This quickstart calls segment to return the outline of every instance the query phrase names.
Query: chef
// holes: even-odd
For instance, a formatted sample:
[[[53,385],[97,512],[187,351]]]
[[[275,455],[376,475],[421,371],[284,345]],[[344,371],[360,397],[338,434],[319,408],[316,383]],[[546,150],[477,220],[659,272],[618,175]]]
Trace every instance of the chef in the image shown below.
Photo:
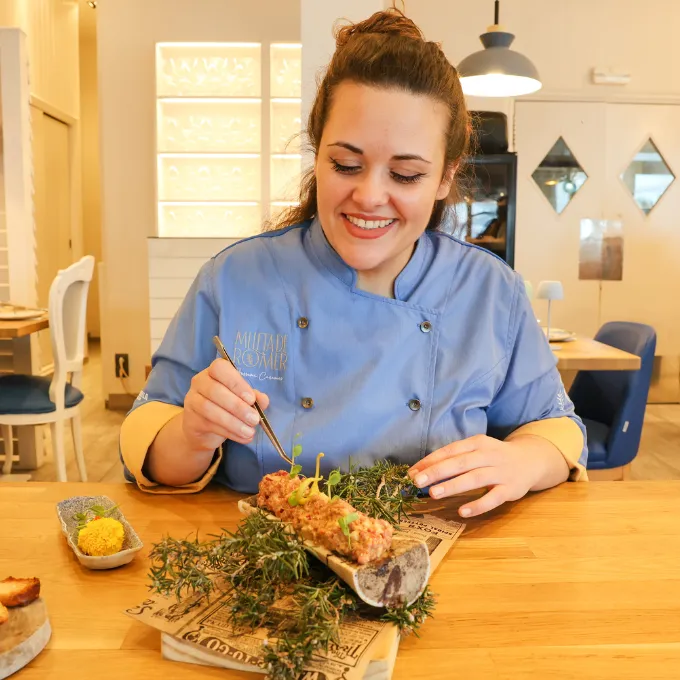
[[[214,480],[240,492],[255,492],[263,475],[286,467],[260,426],[254,403],[257,398],[286,451],[301,443],[303,474],[313,474],[316,454],[323,451],[322,472],[385,459],[409,464],[413,480],[435,498],[483,488],[488,492],[459,508],[462,516],[476,515],[535,491],[586,477],[585,430],[565,391],[550,347],[534,316],[521,277],[495,255],[439,231],[447,200],[454,195],[469,147],[471,126],[457,73],[436,43],[426,42],[418,28],[394,8],[338,30],[337,46],[310,112],[307,133],[314,152],[314,165],[301,184],[300,204],[283,214],[274,228],[226,248],[204,264],[155,353],[148,381],[122,426],[119,446],[127,477],[148,492],[195,492]],[[218,356],[211,338],[218,334],[237,368]]]

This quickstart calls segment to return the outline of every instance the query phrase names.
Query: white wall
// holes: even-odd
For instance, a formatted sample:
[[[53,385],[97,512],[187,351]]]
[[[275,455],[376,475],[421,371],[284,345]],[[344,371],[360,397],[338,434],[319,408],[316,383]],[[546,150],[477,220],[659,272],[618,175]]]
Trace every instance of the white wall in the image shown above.
[[[299,0],[260,0],[248,3],[238,0],[98,0],[97,32],[102,184],[102,245],[103,266],[101,322],[104,394],[121,394],[125,391],[114,375],[114,353],[128,353],[130,360],[130,391],[137,391],[144,382],[144,370],[150,359],[149,300],[146,238],[155,235],[155,115],[154,44],[160,41],[232,41],[263,42],[300,40]]]
[[[19,28],[26,36],[25,40],[30,96],[35,104],[58,117],[67,118],[74,133],[71,139],[74,149],[78,143],[79,92],[78,77],[78,0],[1,0],[0,5],[0,27]],[[23,230],[16,236],[25,239],[21,244],[17,241],[9,242],[6,235],[0,236],[1,248],[8,248],[0,258],[0,295],[13,297],[13,301],[28,304],[35,304],[36,278],[35,257],[24,258],[22,253],[35,250],[33,230]],[[20,84],[15,71],[11,80],[3,83],[9,106],[14,104],[11,100],[11,88],[18,88]],[[80,219],[76,216],[73,225],[74,252],[80,254]],[[79,199],[80,183],[79,178],[74,182],[72,198],[75,203]],[[21,142],[17,152],[30,154],[29,142]],[[4,269],[9,261],[20,261],[21,265],[12,267],[11,273]],[[10,276],[13,282],[12,291],[7,290]],[[28,116],[28,101],[24,113]]]
[[[680,96],[680,7],[677,0],[591,0],[504,0],[500,5],[500,23],[516,37],[511,47],[530,58],[538,68],[543,84],[542,90],[528,98],[558,98],[601,99],[626,98],[644,101]],[[493,22],[493,0],[418,0],[407,4],[407,13],[424,31],[428,39],[442,42],[445,52],[455,66],[470,53],[483,49],[479,37]],[[596,66],[631,73],[631,83],[622,87],[591,84],[590,77],[591,69]],[[485,98],[469,98],[468,105],[471,109],[504,111],[509,117],[509,130],[512,149],[512,101],[507,99]]]
[[[90,24],[97,11],[86,6],[81,8],[81,12],[91,13],[82,18],[80,25],[79,51],[80,55],[80,108],[82,197],[82,223],[84,252],[93,255],[98,264],[101,260],[101,190],[99,138],[96,32]],[[87,322],[87,333],[93,337],[100,337],[99,282],[96,266],[88,297]]]
[[[391,4],[388,0],[337,0],[333,2],[319,2],[319,0],[300,0],[301,41],[303,45],[302,54],[302,120],[304,125],[311,109],[316,91],[318,81],[322,78],[326,67],[335,49],[334,30],[338,24],[360,21]],[[303,149],[303,167],[313,164],[313,158],[309,149]]]
[[[78,0],[1,0],[0,5],[0,26],[11,26],[21,28],[27,36],[31,95],[38,98],[74,118],[79,117],[78,66]]]

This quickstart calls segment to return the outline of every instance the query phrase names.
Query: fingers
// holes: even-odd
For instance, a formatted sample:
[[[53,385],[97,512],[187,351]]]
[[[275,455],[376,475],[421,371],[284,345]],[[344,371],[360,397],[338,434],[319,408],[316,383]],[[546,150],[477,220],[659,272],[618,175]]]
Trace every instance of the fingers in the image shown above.
[[[265,410],[269,404],[269,398],[265,393],[252,389],[238,371],[225,360],[216,359],[207,370],[207,381],[203,372],[194,377],[192,384],[202,395],[239,419],[246,425],[254,427],[258,424],[260,419],[253,405],[257,399],[258,405]]]
[[[454,456],[474,451],[485,446],[490,438],[485,435],[477,435],[452,443],[437,450],[424,457],[410,468],[409,473],[412,477],[416,474],[435,464]]]
[[[262,409],[265,410],[269,407],[269,397],[264,393],[257,390],[254,390],[257,402]]]
[[[219,358],[214,360],[208,369],[208,374],[216,381],[220,383],[232,393],[249,405],[253,405],[255,401],[255,392],[237,370],[226,360]]]
[[[188,417],[184,419],[188,430],[199,440],[206,440],[216,436],[245,444],[250,443],[255,435],[255,429],[261,420],[254,406],[255,400],[264,411],[269,405],[269,399],[266,394],[252,388],[238,371],[226,360],[216,359],[209,367],[192,378],[191,387],[185,399],[184,407]]]
[[[185,409],[189,411],[191,415],[196,416],[191,424],[193,431],[217,434],[226,439],[247,443],[251,441],[255,434],[255,429],[200,393],[196,391],[190,399],[185,400]]]
[[[455,495],[483,488],[498,483],[497,474],[497,469],[490,467],[481,467],[470,471],[431,487],[429,491],[430,496],[434,498],[441,498]]]
[[[413,479],[415,485],[421,488],[467,473],[473,470],[490,467],[497,462],[497,453],[492,450],[486,451],[475,450],[470,452],[453,456],[432,465],[417,473]]]
[[[463,505],[459,510],[459,514],[464,517],[470,517],[479,515],[494,509],[498,507],[508,500],[506,487],[503,485],[498,485],[493,487],[490,491],[480,498],[470,503]]]

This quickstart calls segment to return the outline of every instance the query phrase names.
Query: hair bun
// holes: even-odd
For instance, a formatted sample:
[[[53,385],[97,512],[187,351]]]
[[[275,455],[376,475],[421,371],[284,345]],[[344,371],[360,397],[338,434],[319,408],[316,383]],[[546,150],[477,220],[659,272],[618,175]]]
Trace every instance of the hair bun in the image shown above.
[[[336,48],[342,48],[356,36],[371,34],[382,34],[407,38],[415,40],[424,41],[424,35],[415,23],[407,17],[398,9],[393,7],[376,13],[364,20],[355,24],[351,24],[340,27],[336,33]]]

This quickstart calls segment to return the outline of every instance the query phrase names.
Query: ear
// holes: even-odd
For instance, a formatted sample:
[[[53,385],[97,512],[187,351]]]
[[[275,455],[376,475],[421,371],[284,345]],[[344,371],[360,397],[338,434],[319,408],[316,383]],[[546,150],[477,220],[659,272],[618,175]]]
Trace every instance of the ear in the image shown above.
[[[444,174],[436,193],[436,200],[441,200],[446,198],[450,191],[458,166],[457,164],[451,163]]]

